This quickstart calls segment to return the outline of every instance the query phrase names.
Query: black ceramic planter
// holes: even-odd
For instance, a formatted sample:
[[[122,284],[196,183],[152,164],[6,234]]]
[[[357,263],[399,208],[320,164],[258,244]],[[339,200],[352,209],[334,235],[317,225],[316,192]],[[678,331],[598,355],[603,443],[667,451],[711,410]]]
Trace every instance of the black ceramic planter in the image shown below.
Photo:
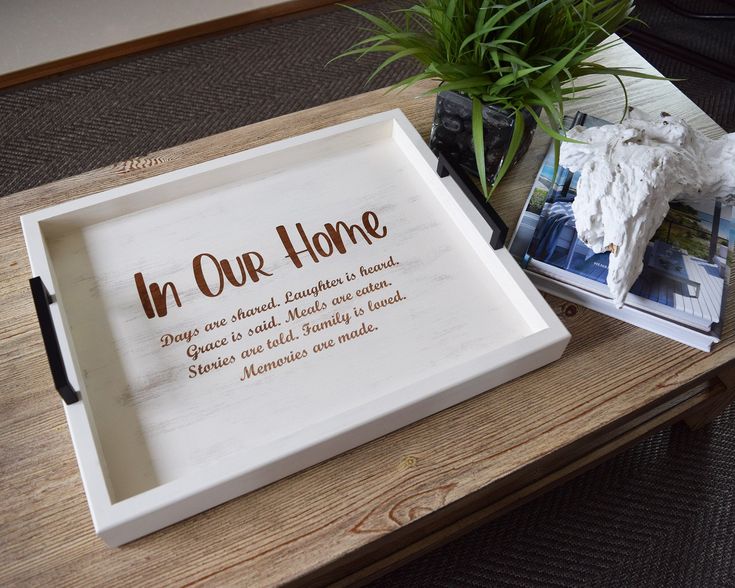
[[[455,92],[442,92],[437,95],[434,120],[432,126],[430,141],[430,147],[435,154],[441,153],[473,175],[478,177],[472,133],[472,102],[470,98]],[[515,122],[513,114],[491,105],[486,105],[483,109],[483,119],[486,175],[488,182],[492,182],[503,161],[509,147]],[[519,161],[530,145],[536,125],[534,118],[525,110],[523,114],[525,125],[523,138],[513,161],[513,165]]]

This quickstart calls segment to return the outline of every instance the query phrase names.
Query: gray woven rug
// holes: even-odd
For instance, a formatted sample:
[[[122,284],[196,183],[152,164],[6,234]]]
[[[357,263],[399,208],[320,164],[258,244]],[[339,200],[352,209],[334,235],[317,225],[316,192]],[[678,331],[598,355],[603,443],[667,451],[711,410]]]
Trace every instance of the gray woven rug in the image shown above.
[[[377,60],[326,62],[361,37],[359,20],[345,10],[323,10],[125,59],[112,64],[0,92],[0,196],[243,125],[384,86],[417,70],[412,64],[397,64],[366,86],[364,82]],[[636,447],[544,496],[381,579],[376,586],[735,586],[735,407],[713,425],[694,434],[679,426],[651,436]],[[638,1],[653,32],[735,66],[735,24],[681,21],[654,0]],[[690,78],[678,85],[726,130],[735,131],[735,83],[643,48],[643,55],[668,76]],[[383,0],[365,2],[370,10],[388,9],[399,4]],[[696,9],[728,8],[715,0],[701,0]]]
[[[0,196],[262,120],[386,86],[417,71],[412,63],[397,64],[366,85],[366,80],[379,59],[344,59],[325,65],[360,38],[361,19],[344,9],[332,9],[246,29],[120,61],[113,65],[60,77],[0,93]],[[371,10],[389,10],[398,5],[395,1],[370,2]]]
[[[325,66],[330,59],[364,36],[360,29],[364,22],[344,9],[328,9],[194,42],[119,61],[113,64],[0,92],[0,196],[5,195],[247,124],[385,86],[418,70],[412,63],[395,63],[368,84],[364,82],[380,58],[376,56],[357,62],[348,58]],[[689,79],[676,83],[726,130],[735,130],[735,82],[718,79],[646,49],[642,51],[666,76]],[[735,72],[735,24],[687,22],[674,27],[671,16],[653,0],[639,1],[649,23],[669,39],[695,43],[696,48],[731,63]],[[372,0],[363,4],[374,12],[410,4],[409,0]],[[714,27],[717,34],[707,34]]]

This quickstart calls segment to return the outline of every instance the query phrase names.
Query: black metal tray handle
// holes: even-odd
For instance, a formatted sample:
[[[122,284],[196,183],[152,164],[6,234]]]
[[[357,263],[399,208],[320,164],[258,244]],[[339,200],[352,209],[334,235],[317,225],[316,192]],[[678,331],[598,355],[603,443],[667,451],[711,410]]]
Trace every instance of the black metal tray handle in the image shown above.
[[[49,305],[54,302],[40,277],[33,277],[30,281],[31,290],[46,352],[55,387],[66,404],[72,404],[79,400],[78,392],[74,390],[69,380],[62,356]]]
[[[438,154],[437,174],[441,177],[451,176],[488,224],[493,230],[493,234],[489,244],[494,249],[499,249],[503,247],[508,233],[508,227],[492,206],[489,203],[474,183],[459,166],[455,164],[443,154]]]

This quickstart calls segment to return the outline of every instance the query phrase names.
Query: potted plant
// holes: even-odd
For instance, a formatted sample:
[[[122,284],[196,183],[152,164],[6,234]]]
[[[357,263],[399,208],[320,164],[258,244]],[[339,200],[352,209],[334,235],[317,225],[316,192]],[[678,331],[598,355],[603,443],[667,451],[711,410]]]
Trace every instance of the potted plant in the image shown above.
[[[430,92],[438,93],[430,144],[435,153],[440,151],[479,177],[485,196],[489,196],[511,167],[528,149],[536,124],[554,139],[558,162],[559,142],[567,139],[563,135],[563,102],[577,92],[597,88],[600,84],[575,85],[576,79],[592,74],[610,74],[621,83],[627,108],[627,96],[620,76],[651,77],[628,69],[605,67],[590,60],[613,44],[602,41],[624,24],[633,19],[634,0],[519,0],[512,2],[500,0],[421,0],[418,4],[396,11],[402,18],[402,24],[347,6],[372,24],[371,34],[338,57],[383,53],[391,54],[374,70],[371,78],[394,61],[405,58],[417,59],[424,67],[423,71],[396,84],[393,88],[402,89],[424,79],[435,79],[441,83]],[[539,115],[546,112],[548,123]]]

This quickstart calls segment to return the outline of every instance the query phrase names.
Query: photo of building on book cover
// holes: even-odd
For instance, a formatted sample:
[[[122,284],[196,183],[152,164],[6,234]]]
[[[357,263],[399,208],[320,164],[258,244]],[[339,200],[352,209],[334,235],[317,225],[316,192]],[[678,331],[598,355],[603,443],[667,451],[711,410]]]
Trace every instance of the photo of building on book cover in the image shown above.
[[[735,229],[731,223],[732,207],[713,202],[692,204],[673,202],[669,213],[647,248],[644,260],[644,270],[634,285],[626,301],[627,305],[703,332],[711,332],[719,326],[729,275],[728,258],[732,255]],[[572,207],[579,175],[561,167],[553,178],[554,154],[550,149],[539,171],[509,250],[531,276],[535,273],[600,297],[610,298],[606,283],[609,252],[596,254],[577,237]],[[607,123],[588,116],[585,125],[589,126]]]

